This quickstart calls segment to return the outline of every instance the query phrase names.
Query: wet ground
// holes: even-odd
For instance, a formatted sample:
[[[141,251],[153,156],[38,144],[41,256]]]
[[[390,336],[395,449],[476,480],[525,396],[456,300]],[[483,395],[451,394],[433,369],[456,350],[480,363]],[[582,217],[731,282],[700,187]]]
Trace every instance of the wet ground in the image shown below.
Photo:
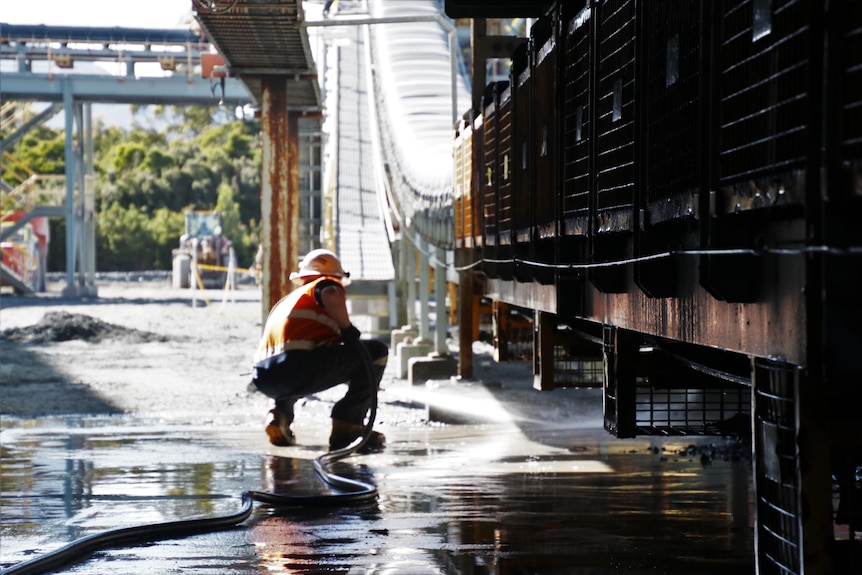
[[[355,456],[333,465],[333,471],[374,483],[380,492],[376,502],[344,507],[280,509],[257,503],[252,517],[235,529],[99,553],[67,570],[74,573],[219,573],[470,574],[753,573],[749,463],[729,460],[735,450],[723,440],[680,441],[616,440],[590,425],[514,420],[480,424],[425,425],[388,431],[389,447],[384,453]],[[259,427],[178,426],[122,416],[6,421],[2,433],[2,564],[4,568],[86,535],[125,526],[233,513],[240,508],[240,493],[250,489],[295,494],[315,493],[323,489],[311,465],[325,447],[327,429],[304,429],[304,445],[278,449],[269,445]]]
[[[357,574],[700,574],[753,573],[752,489],[746,449],[722,438],[615,439],[602,430],[601,393],[594,389],[539,392],[532,389],[529,364],[495,364],[476,356],[477,382],[440,381],[416,387],[387,373],[380,396],[377,427],[387,435],[388,445],[383,453],[353,456],[332,466],[334,471],[373,483],[380,493],[375,501],[349,506],[282,508],[256,503],[250,518],[232,529],[99,552],[63,569],[68,573]],[[0,424],[0,566],[4,569],[89,535],[128,526],[236,513],[243,491],[256,490],[298,495],[326,492],[312,466],[327,444],[329,408],[343,391],[337,388],[307,401],[297,411],[297,447],[271,447],[261,429],[266,399],[241,388],[231,366],[242,361],[241,352],[226,353],[230,341],[242,346],[259,331],[260,306],[251,298],[212,312],[192,306],[178,294],[115,296],[106,290],[98,303],[67,308],[138,330],[168,335],[170,339],[94,344],[71,341],[40,348],[30,343],[6,343],[3,393],[14,389],[19,398],[35,395],[42,406],[54,394],[88,393],[87,415],[56,415],[57,406],[40,415],[3,415]],[[5,302],[3,321],[7,327],[35,324],[37,302]],[[18,359],[41,363],[54,382],[49,388],[9,367],[17,349]],[[215,338],[218,333],[227,342],[211,344],[197,371],[194,362]],[[170,369],[180,358],[193,378]],[[190,392],[200,399],[192,405],[181,399]],[[190,319],[201,335],[188,332]],[[117,355],[133,349],[131,360]],[[56,301],[51,310],[68,309]]]

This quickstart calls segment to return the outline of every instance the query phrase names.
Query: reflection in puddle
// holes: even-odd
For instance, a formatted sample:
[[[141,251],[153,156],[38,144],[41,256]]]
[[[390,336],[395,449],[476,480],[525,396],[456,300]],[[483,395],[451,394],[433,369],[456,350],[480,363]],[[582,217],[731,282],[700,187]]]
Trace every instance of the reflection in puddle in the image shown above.
[[[748,462],[716,459],[706,466],[685,444],[614,440],[601,430],[554,436],[554,442],[507,421],[474,426],[387,430],[391,443],[385,453],[352,458],[335,464],[333,471],[374,483],[380,492],[379,500],[356,507],[277,509],[258,504],[252,518],[236,529],[138,547],[105,551],[75,567],[75,573],[103,573],[108,559],[124,573],[180,572],[251,573],[435,574],[684,573],[753,573],[750,476]],[[313,453],[300,448],[270,449],[257,427],[234,429],[228,434],[210,427],[174,427],[108,418],[68,426],[55,420],[48,425],[17,427],[6,421],[2,432],[1,563],[3,568],[92,533],[143,523],[235,513],[242,491],[255,489],[294,494],[326,492],[312,470]]]

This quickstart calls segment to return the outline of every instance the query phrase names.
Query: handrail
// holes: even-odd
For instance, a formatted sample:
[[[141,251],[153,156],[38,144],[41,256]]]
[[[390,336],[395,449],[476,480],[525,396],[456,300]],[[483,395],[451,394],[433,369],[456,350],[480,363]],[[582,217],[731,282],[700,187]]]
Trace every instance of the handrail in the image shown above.
[[[4,210],[17,209],[31,210],[38,205],[47,205],[52,206],[63,205],[65,198],[65,175],[43,175],[32,173],[29,177],[16,186],[12,191],[5,195],[0,203],[0,209]],[[59,182],[58,186],[45,186],[39,185],[48,182]]]
[[[19,66],[29,67],[29,63],[35,60],[53,61],[62,67],[70,67],[74,61],[120,61],[127,64],[146,63],[160,63],[165,70],[173,69],[177,62],[187,62],[191,67],[200,63],[200,55],[210,51],[212,45],[203,36],[190,30],[129,28],[111,27],[106,28],[63,26],[29,25],[16,25],[0,23],[0,59],[19,61]]]

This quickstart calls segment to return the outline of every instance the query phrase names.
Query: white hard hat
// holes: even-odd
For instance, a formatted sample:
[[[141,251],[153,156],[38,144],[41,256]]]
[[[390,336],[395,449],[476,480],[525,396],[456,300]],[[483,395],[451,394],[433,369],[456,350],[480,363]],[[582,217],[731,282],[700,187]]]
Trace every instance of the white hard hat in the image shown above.
[[[305,278],[316,276],[329,276],[341,278],[343,284],[350,283],[348,279],[350,274],[343,269],[340,260],[337,255],[330,251],[325,249],[315,249],[310,252],[304,257],[300,263],[298,271],[290,274],[289,279],[300,282]]]

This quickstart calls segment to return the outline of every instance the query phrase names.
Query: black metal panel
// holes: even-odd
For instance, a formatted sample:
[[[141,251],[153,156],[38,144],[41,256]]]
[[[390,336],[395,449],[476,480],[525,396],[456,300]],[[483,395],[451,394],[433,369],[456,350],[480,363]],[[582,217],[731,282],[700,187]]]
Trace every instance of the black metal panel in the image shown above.
[[[554,19],[550,17],[537,21],[533,28],[531,55],[535,90],[534,111],[533,149],[536,159],[535,187],[537,196],[535,220],[539,238],[553,237],[555,233],[557,180],[556,176],[555,161],[557,154],[557,114],[558,110],[557,95],[557,51]]]
[[[822,32],[813,28],[815,10],[823,10],[820,0],[738,0],[722,4],[717,86],[719,100],[719,194],[715,203],[715,215],[729,214],[744,210],[801,202],[805,192],[799,189],[802,182],[792,174],[805,169],[811,138],[819,138],[819,126],[811,124],[810,119],[818,117],[809,113],[812,105],[812,88],[821,85],[820,79],[812,78],[812,60],[821,57],[825,45],[816,38]]]
[[[862,190],[858,183],[862,178],[862,3],[852,0],[845,0],[835,3],[834,29],[840,40],[840,49],[830,53],[831,57],[837,59],[838,81],[832,84],[838,92],[834,108],[830,101],[827,109],[834,110],[839,114],[835,123],[838,131],[839,149],[837,155],[849,172],[848,184],[839,193],[859,196]]]
[[[596,10],[596,56],[595,103],[594,116],[595,126],[594,195],[591,256],[594,262],[609,262],[606,266],[591,270],[589,276],[593,285],[603,292],[618,293],[625,291],[631,282],[632,268],[611,263],[632,257],[632,232],[635,228],[636,130],[636,62],[638,35],[637,16],[637,2],[633,0],[608,0],[601,3]]]
[[[482,133],[483,145],[483,165],[481,184],[482,188],[481,195],[483,199],[483,236],[484,246],[483,253],[486,260],[484,267],[485,273],[490,277],[498,277],[497,265],[498,253],[498,193],[501,174],[501,165],[499,159],[499,96],[502,91],[508,88],[508,82],[495,82],[488,85],[483,96],[483,105],[484,109]]]
[[[532,104],[532,93],[533,85],[529,55],[529,43],[524,43],[513,53],[511,75],[513,116],[512,121],[512,182],[513,212],[512,216],[513,236],[513,255],[516,261],[513,272],[516,279],[526,281],[532,278],[529,266],[524,263],[532,258],[534,239],[532,223],[533,219],[533,183],[534,171],[533,143],[531,138]]]
[[[802,574],[802,511],[800,507],[800,483],[797,444],[798,425],[796,417],[798,396],[798,378],[793,365],[757,359],[754,366],[754,423],[755,483],[757,518],[755,541],[759,572],[792,575]]]
[[[636,437],[636,387],[635,383],[636,377],[635,369],[638,345],[634,335],[606,324],[603,328],[603,368],[604,372],[603,383],[604,429],[617,438]]]
[[[455,249],[473,248],[473,228],[472,199],[471,193],[473,176],[472,163],[472,147],[473,139],[472,114],[468,113],[459,123],[457,128],[453,154],[454,162],[454,180],[453,197]]]
[[[705,247],[714,250],[738,250],[739,254],[705,256],[701,263],[703,285],[717,298],[730,302],[753,302],[762,296],[763,257],[745,251],[760,248],[770,220],[799,218],[807,208],[814,239],[820,230],[820,173],[823,135],[823,56],[826,52],[823,19],[824,4],[815,0],[736,0],[719,5],[716,22],[714,107],[716,111],[715,166],[708,206],[709,216]],[[814,201],[805,209],[807,197]]]
[[[512,279],[512,238],[513,230],[512,219],[513,215],[512,156],[512,114],[511,83],[501,91],[498,97],[497,138],[498,149],[497,154],[497,242],[498,273],[502,279]]]
[[[472,134],[471,138],[472,148],[471,163],[473,171],[470,183],[470,190],[472,218],[472,227],[473,247],[483,252],[484,240],[484,180],[483,176],[484,156],[484,118],[482,113],[475,112],[472,122]]]
[[[534,184],[534,232],[536,240],[533,256],[538,263],[552,264],[556,256],[558,180],[558,162],[559,152],[558,132],[559,118],[558,69],[557,22],[555,16],[551,15],[537,21],[531,31],[531,51],[530,55],[534,85],[532,145],[535,161]],[[551,283],[554,279],[554,269],[535,265],[532,277],[543,283]]]
[[[591,9],[582,7],[576,11],[569,3],[563,5],[561,12],[561,35],[565,52],[563,75],[564,88],[563,115],[563,139],[562,236],[588,236],[589,232],[590,193],[592,189],[591,167],[592,147],[592,73],[592,58]]]
[[[697,225],[697,201],[708,165],[709,145],[706,118],[708,68],[704,66],[709,46],[709,35],[702,2],[695,0],[673,0],[666,4],[647,3],[644,7],[642,25],[642,50],[639,56],[642,94],[642,128],[639,135],[643,141],[638,162],[638,198],[641,214],[635,251],[638,256],[651,256],[682,248],[687,241],[697,248],[697,237],[691,234],[687,237],[682,234]],[[635,280],[640,288],[651,297],[672,297],[678,288],[678,261],[673,256],[640,262],[636,265]]]
[[[645,207],[648,215],[643,225],[654,225],[670,220],[693,217],[693,206],[690,199],[698,190],[703,153],[702,142],[702,53],[706,48],[702,31],[701,4],[700,0],[671,0],[663,3],[647,3],[644,10],[645,49],[643,55],[643,76],[645,87]]]
[[[566,2],[560,6],[561,95],[562,103],[560,158],[560,226],[557,252],[562,262],[573,264],[583,264],[589,262],[589,238],[592,234],[590,227],[594,185],[594,164],[593,136],[595,97],[593,87],[595,75],[594,52],[594,12],[587,2]],[[558,290],[560,294],[572,294],[572,297],[563,297],[559,299],[561,313],[574,314],[583,313],[583,294],[587,288],[586,273],[583,268],[558,269]]]
[[[631,231],[635,178],[635,66],[637,33],[636,18],[636,2],[632,0],[607,0],[598,7],[597,80],[596,87],[598,100],[596,114],[597,130],[595,175],[596,183],[597,220],[595,224],[598,233]]]

